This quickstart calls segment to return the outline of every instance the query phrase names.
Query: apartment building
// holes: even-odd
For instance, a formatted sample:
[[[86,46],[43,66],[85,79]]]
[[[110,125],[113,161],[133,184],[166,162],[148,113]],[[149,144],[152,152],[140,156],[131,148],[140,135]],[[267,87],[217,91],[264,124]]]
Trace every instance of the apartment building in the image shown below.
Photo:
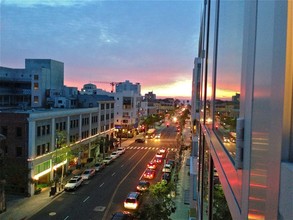
[[[134,130],[138,127],[139,119],[139,114],[140,104],[142,99],[141,92],[141,85],[138,83],[132,83],[128,80],[124,81],[126,82],[121,82],[115,85],[115,89],[116,93],[111,93],[115,100],[115,113],[114,117],[115,121],[115,127],[118,129],[123,129],[123,132],[129,134],[129,137],[131,137]]]
[[[191,176],[190,200],[191,208],[197,211],[197,219],[277,219],[284,220],[293,218],[293,122],[292,118],[293,112],[292,102],[293,98],[293,1],[216,1],[208,0],[202,2],[202,15],[201,19],[198,52],[194,65],[192,88],[192,116],[193,136],[190,172]],[[223,198],[218,197],[223,192]]]
[[[113,101],[100,101],[100,107],[72,109],[43,109],[4,111],[0,114],[1,128],[0,133],[6,137],[1,143],[4,150],[4,155],[6,175],[6,188],[8,192],[33,195],[35,190],[34,186],[34,182],[47,183],[54,180],[56,173],[60,176],[66,173],[72,164],[79,165],[86,163],[88,158],[98,159],[104,151],[97,142],[97,137],[104,136],[113,136],[114,120],[114,106]]]
[[[14,107],[31,108],[41,107],[46,104],[47,93],[47,89],[60,90],[64,87],[64,64],[61,62],[49,59],[25,59],[25,69],[19,69],[4,67],[0,67],[0,107]]]

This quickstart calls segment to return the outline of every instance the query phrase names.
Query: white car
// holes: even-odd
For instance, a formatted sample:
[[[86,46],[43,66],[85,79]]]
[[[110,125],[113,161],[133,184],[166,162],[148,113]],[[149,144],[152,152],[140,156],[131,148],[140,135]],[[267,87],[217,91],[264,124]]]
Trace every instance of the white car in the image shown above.
[[[110,157],[112,157],[114,159],[118,158],[120,155],[117,151],[115,151],[111,153]]]
[[[96,163],[94,166],[96,172],[100,171],[105,168],[105,163],[103,162],[98,162],[100,163]]]
[[[84,171],[81,176],[83,179],[89,179],[95,175],[95,169],[88,169],[84,170]]]
[[[78,188],[82,183],[83,182],[83,178],[80,176],[75,176],[71,178],[64,187],[64,188],[66,191],[69,190],[74,190]]]
[[[172,165],[170,164],[165,164],[162,170],[162,172],[170,173],[172,170]]]
[[[113,162],[114,159],[112,157],[108,156],[104,158],[103,161],[106,165],[107,165]]]
[[[117,150],[117,151],[120,155],[125,153],[126,149],[123,147],[119,147]]]

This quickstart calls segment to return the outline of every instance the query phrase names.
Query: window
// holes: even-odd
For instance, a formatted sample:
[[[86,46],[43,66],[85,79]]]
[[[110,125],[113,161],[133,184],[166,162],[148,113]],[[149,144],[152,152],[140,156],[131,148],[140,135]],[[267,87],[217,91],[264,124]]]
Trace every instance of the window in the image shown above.
[[[50,134],[50,125],[47,125],[46,128],[46,134]]]
[[[46,133],[46,126],[42,126],[42,135],[45,135]]]
[[[214,113],[215,131],[218,137],[226,147],[232,157],[235,158],[236,148],[236,121],[239,116],[240,100],[241,73],[242,61],[243,28],[244,24],[244,1],[221,1],[219,7],[219,20],[217,50],[217,58],[215,94]],[[231,30],[228,33],[227,30]]]
[[[41,145],[38,145],[37,148],[37,156],[40,156],[41,154]]]
[[[22,156],[22,147],[16,147],[16,157],[18,157]]]
[[[39,80],[39,75],[34,75],[34,80]]]
[[[108,102],[106,105],[106,109],[109,109],[110,105]]]
[[[105,108],[105,104],[101,104],[101,110],[104,110]]]
[[[22,128],[20,127],[16,127],[16,135],[17,137],[21,137],[22,135]]]
[[[39,84],[38,83],[34,83],[34,90],[38,90],[39,88]]]
[[[39,103],[39,97],[38,96],[34,96],[33,100],[35,104],[36,103]]]
[[[1,126],[1,134],[4,134],[2,135],[7,136],[8,132],[8,130],[7,126]]]
[[[37,129],[37,136],[41,136],[41,126],[38,126]]]

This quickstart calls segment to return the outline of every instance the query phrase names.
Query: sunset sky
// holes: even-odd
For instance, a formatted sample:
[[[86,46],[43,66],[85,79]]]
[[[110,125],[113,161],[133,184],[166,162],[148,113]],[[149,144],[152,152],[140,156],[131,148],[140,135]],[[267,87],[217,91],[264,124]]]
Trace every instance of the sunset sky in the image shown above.
[[[158,97],[191,97],[191,91],[193,62],[197,52],[200,10],[201,1],[193,0],[163,0],[159,1],[153,0],[144,1],[136,0],[129,1],[121,0],[54,0],[2,0],[1,5],[1,32],[0,65],[12,68],[24,68],[25,58],[51,59],[63,62],[65,69],[65,85],[81,88],[86,83],[96,81],[109,83],[96,83],[97,87],[110,91],[111,89],[110,82],[123,82],[127,80],[134,83],[140,83],[142,88],[142,95],[152,90]]]

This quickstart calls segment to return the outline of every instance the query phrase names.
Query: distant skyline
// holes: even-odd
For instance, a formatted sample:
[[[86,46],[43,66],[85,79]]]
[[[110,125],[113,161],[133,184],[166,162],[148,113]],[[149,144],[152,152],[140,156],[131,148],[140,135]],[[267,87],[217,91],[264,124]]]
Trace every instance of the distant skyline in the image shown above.
[[[147,1],[81,0],[61,0],[57,1],[45,0],[1,0],[1,9],[0,28],[1,34],[0,65],[13,68],[24,68],[25,58],[46,59],[53,59],[64,63],[65,85],[78,87],[80,90],[84,84],[97,81],[110,83],[94,83],[100,88],[110,91],[111,87],[110,82],[123,82],[127,80],[133,83],[141,83],[142,95],[149,92],[153,92],[159,97],[189,98],[191,94],[193,61],[197,53],[197,46],[199,27],[199,12],[201,1],[196,0],[160,1],[151,0]]]

